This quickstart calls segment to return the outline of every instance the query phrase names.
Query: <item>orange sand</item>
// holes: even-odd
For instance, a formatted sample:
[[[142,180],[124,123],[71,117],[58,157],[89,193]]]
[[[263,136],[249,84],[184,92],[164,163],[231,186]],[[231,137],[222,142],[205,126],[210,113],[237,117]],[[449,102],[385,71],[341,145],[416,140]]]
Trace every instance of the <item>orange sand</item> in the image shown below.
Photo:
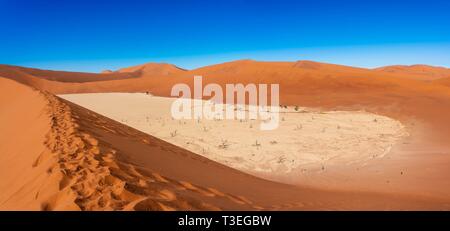
[[[445,77],[433,80],[422,74],[396,73],[305,61],[297,62],[260,62],[244,60],[205,67],[190,71],[160,72],[137,71],[120,73],[92,74],[46,71],[0,65],[0,100],[0,172],[0,210],[185,210],[189,209],[208,210],[223,209],[228,210],[251,209],[278,210],[421,209],[450,209],[450,167],[450,123],[448,119],[450,112],[450,89]],[[294,186],[264,180],[227,167],[60,99],[51,94],[59,93],[104,92],[147,92],[166,97],[174,83],[183,82],[192,84],[192,75],[203,75],[207,82],[226,83],[280,83],[281,104],[344,110],[364,110],[397,119],[406,124],[411,136],[385,158],[373,162],[364,168],[341,168],[331,169],[319,177],[311,178],[315,183],[312,188],[299,182]],[[345,182],[345,177],[353,177]],[[339,187],[328,187],[335,184]]]

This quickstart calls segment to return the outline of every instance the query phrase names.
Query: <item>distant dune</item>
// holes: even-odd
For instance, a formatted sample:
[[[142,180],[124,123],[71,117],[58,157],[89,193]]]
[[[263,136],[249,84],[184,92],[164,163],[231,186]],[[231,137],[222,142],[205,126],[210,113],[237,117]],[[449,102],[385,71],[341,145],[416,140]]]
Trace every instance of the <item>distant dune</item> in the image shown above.
[[[117,80],[124,79],[136,78],[141,77],[136,73],[119,73],[107,72],[101,75],[94,73],[70,72],[61,71],[43,70],[32,68],[19,67],[17,66],[0,65],[0,76],[7,77],[15,79],[19,76],[23,78],[31,77],[36,77],[41,79],[60,82],[77,83],[89,82],[98,81]]]
[[[175,66],[175,65],[164,63],[147,63],[145,64],[139,65],[120,69],[116,72],[123,73],[138,73],[142,76],[146,77],[157,76],[161,76],[177,74],[184,72],[185,72],[185,70]]]
[[[51,71],[0,65],[0,154],[0,210],[189,210],[238,210],[242,209],[261,210],[383,209],[450,209],[449,165],[450,161],[450,90],[448,78],[429,80],[429,73],[411,74],[351,67],[307,61],[291,62],[261,62],[249,60],[241,60],[189,70],[182,70],[173,66],[160,66],[146,65],[111,73],[98,74]],[[160,96],[169,96],[172,84],[185,83],[192,85],[193,75],[203,75],[205,83],[280,83],[280,104],[338,110],[364,110],[400,120],[411,135],[399,146],[394,148],[387,157],[370,165],[347,172],[341,169],[322,175],[320,179],[327,185],[335,182],[333,176],[353,177],[348,184],[342,181],[343,190],[328,190],[297,185],[291,186],[265,180],[243,173],[131,128],[59,98],[52,94],[107,92],[148,92]],[[362,186],[367,184],[386,189],[382,193],[368,190]]]
[[[450,69],[443,67],[438,67],[426,65],[409,65],[411,66],[403,65],[395,65],[391,66],[382,67],[374,69],[374,70],[383,72],[400,74],[422,80],[426,80],[430,81],[443,78],[450,78]]]
[[[231,62],[204,67],[193,70],[184,70],[173,65],[169,64],[150,63],[121,69],[115,72],[111,71],[101,74],[54,71],[50,71],[12,66],[0,65],[0,76],[10,78],[55,93],[122,92],[133,92],[150,91],[160,95],[168,95],[173,83],[185,82],[190,83],[193,75],[204,75],[207,82],[226,83],[240,82],[247,83],[258,81],[269,83],[278,82],[284,89],[284,94],[297,94],[296,90],[292,92],[291,86],[303,86],[305,91],[316,90],[321,91],[336,90],[345,92],[350,91],[363,91],[391,87],[397,85],[408,86],[408,88],[425,88],[430,86],[423,84],[421,80],[429,81],[446,77],[449,69],[417,65],[409,67],[397,66],[392,66],[374,69],[357,68],[346,66],[307,61],[289,62],[261,62],[250,60],[240,60]],[[412,71],[418,68],[423,68],[418,71]],[[142,77],[154,77],[152,78],[140,78]],[[51,82],[42,80],[51,80]]]

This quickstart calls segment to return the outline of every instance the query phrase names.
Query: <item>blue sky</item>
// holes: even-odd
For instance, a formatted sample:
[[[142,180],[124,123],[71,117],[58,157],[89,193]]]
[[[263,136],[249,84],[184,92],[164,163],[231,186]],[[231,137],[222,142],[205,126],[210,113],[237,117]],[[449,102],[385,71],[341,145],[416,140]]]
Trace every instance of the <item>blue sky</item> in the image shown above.
[[[148,62],[169,62],[188,69],[231,60],[244,59],[292,61],[304,59],[364,67],[373,67],[392,64],[411,64],[420,63],[450,67],[450,1],[382,1],[353,1],[349,0],[331,1],[189,1],[173,0],[159,1],[115,0],[104,1],[70,0],[64,1],[0,0],[0,63],[52,69],[95,72]]]

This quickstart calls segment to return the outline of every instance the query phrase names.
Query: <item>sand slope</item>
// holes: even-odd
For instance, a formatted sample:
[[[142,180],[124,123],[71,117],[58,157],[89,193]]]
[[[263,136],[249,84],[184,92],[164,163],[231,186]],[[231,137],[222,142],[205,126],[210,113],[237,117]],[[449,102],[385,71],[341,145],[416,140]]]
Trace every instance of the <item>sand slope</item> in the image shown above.
[[[392,66],[387,66],[373,69],[373,70],[384,72],[401,74],[410,78],[414,78],[420,80],[430,81],[439,79],[444,78],[450,78],[450,69],[443,67],[438,67],[426,65],[409,65],[411,66],[403,65],[394,65]]]
[[[263,209],[440,209],[447,208],[448,204],[430,198],[400,195],[388,195],[356,192],[352,193],[327,191],[289,186],[260,179],[229,168],[123,125],[80,107],[59,99],[51,94],[37,91],[9,80],[0,78],[1,95],[0,100],[2,110],[0,124],[2,129],[1,152],[0,210],[171,210]]]
[[[41,93],[12,81],[0,78],[0,90],[1,94],[0,101],[1,108],[0,119],[0,138],[1,142],[0,147],[0,169],[1,173],[0,188],[0,208],[3,210],[40,210],[44,208],[47,201],[61,199],[60,203],[54,205],[53,209],[77,209],[77,207],[73,202],[75,196],[68,191],[63,192],[58,196],[54,196],[55,192],[60,190],[60,182],[63,176],[57,167],[58,161],[53,152],[49,147],[49,135],[52,129],[52,121],[47,98]]]
[[[450,87],[450,77],[448,78],[443,78],[435,81],[435,83]]]
[[[135,78],[140,77],[139,73],[114,73],[114,72],[99,74],[93,73],[71,72],[60,71],[44,70],[32,68],[28,68],[16,66],[4,65],[0,65],[0,72],[2,77],[8,77],[13,79],[18,78],[30,77],[31,76],[46,80],[62,82],[73,83],[78,83],[99,81],[116,80]]]
[[[147,63],[145,64],[140,65],[124,68],[123,68],[117,71],[119,73],[139,73],[141,76],[146,77],[163,76],[177,74],[184,72],[185,72],[185,70],[175,66],[175,65],[164,63]]]

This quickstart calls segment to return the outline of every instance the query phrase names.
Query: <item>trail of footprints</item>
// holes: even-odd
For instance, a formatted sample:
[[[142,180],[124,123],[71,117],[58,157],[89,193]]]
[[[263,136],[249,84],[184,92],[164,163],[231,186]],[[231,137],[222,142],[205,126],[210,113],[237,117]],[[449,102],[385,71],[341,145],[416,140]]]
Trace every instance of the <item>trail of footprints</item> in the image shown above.
[[[117,154],[115,150],[99,143],[97,139],[82,131],[77,124],[78,116],[73,114],[72,109],[51,94],[43,93],[48,102],[48,113],[51,119],[51,130],[47,137],[46,145],[50,152],[57,154],[58,165],[47,170],[49,174],[57,173],[61,174],[59,185],[59,192],[40,206],[44,210],[54,210],[59,208],[60,198],[72,198],[74,204],[72,209],[89,210],[221,210],[221,208],[205,202],[210,198],[218,199],[226,203],[231,203],[243,208],[259,210],[263,208],[243,197],[224,193],[216,189],[198,186],[189,182],[172,180],[154,172],[150,172],[142,168],[116,160]],[[89,114],[89,122],[101,124],[100,119]],[[35,162],[33,166],[39,165],[42,155]],[[107,131],[115,131],[110,126]]]

